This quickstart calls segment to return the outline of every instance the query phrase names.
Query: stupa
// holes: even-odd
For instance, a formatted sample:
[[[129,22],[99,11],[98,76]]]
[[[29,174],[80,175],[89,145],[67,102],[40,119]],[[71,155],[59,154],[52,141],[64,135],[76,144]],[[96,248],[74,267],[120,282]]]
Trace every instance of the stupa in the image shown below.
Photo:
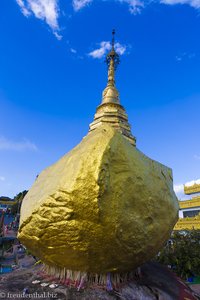
[[[171,169],[149,158],[136,148],[136,138],[132,135],[126,112],[119,100],[119,94],[115,85],[115,71],[119,61],[119,57],[115,50],[114,33],[113,33],[112,48],[106,58],[108,65],[108,83],[103,93],[102,102],[97,109],[94,120],[90,125],[89,132],[78,145],[54,164],[46,169],[40,174],[24,199],[21,210],[20,228],[18,236],[20,240],[35,256],[39,257],[46,266],[46,272],[62,279],[67,283],[75,282],[82,286],[82,281],[95,282],[100,285],[108,282],[112,283],[120,281],[142,264],[155,256],[169,237],[178,217],[178,202],[173,189],[173,182]]]
[[[114,48],[114,37],[115,31],[113,31],[112,46],[111,50],[106,57],[106,62],[108,66],[108,80],[107,85],[103,92],[102,97],[102,104],[98,107],[95,115],[94,120],[90,125],[90,132],[104,124],[112,125],[111,126],[121,132],[124,137],[129,140],[129,141],[134,147],[136,144],[136,138],[132,135],[130,126],[128,122],[128,118],[124,108],[120,103],[119,97],[119,93],[115,85],[115,72],[120,61],[119,56],[116,52]]]

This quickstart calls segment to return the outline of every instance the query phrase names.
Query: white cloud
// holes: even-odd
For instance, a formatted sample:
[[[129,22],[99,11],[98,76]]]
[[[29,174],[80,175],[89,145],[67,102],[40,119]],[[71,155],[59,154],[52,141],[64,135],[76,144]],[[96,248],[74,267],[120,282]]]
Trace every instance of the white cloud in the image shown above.
[[[70,52],[74,54],[78,53],[77,52],[77,50],[73,48],[70,48]]]
[[[180,200],[187,200],[191,198],[190,196],[186,195],[185,196],[184,189],[184,184],[175,184],[174,186],[174,190],[179,201]]]
[[[30,12],[28,8],[27,10],[26,4],[25,6],[24,0],[16,0],[17,3],[20,7],[23,14],[27,17],[32,13]]]
[[[101,58],[105,55],[107,51],[111,50],[111,43],[107,41],[103,41],[99,44],[100,46],[99,48],[94,50],[87,54],[90,56],[94,58],[100,59]],[[115,49],[118,54],[122,55],[124,54],[126,50],[126,46],[122,45],[121,44],[117,42],[115,45]]]
[[[32,14],[34,14],[36,18],[40,19],[46,22],[52,30],[57,38],[60,39],[61,37],[58,33],[59,29],[58,20],[59,15],[59,11],[58,0],[16,0],[17,3],[20,7],[23,14],[27,17],[28,17]]]
[[[73,0],[72,2],[74,10],[77,11],[81,9],[90,4],[93,0]]]
[[[61,40],[62,39],[62,35],[55,31],[53,33],[58,40]]]
[[[186,186],[188,187],[193,185],[196,184],[200,185],[200,179],[196,179],[198,180],[193,180],[189,182],[186,182],[185,185]]]
[[[183,193],[184,193],[184,185],[182,184],[176,184],[178,185],[174,185],[174,190],[176,194]]]
[[[5,181],[5,177],[4,176],[0,176],[0,181]]]
[[[145,1],[137,0],[117,0],[122,3],[126,3],[128,4],[130,13],[135,15],[137,14],[142,12],[140,11],[144,8],[145,4]]]
[[[102,58],[105,54],[105,53],[111,49],[111,45],[110,42],[104,41],[103,41],[100,43],[100,47],[98,49],[91,51],[88,55],[94,58]]]
[[[33,143],[26,139],[20,142],[17,142],[9,140],[4,137],[0,137],[0,150],[5,150],[22,151],[27,151],[25,150],[34,151],[38,151],[38,150],[37,146]]]
[[[129,7],[129,11],[133,14],[137,14],[140,13],[142,8],[144,8],[144,5],[145,1],[137,0],[114,0],[123,3],[127,3]],[[92,2],[94,1],[92,0],[72,0],[73,7],[75,11],[78,11],[83,8],[87,6]],[[106,0],[102,0],[104,1]]]
[[[118,54],[123,55],[124,54],[126,50],[126,46],[122,45],[121,44],[117,42],[115,45],[115,49]]]
[[[198,180],[194,180],[184,183],[186,184],[175,184],[174,186],[174,190],[178,199],[181,200],[189,200],[191,199],[191,195],[185,195],[184,190],[184,185],[188,187],[193,185],[196,184],[200,184],[200,179],[196,179]]]
[[[142,9],[149,4],[153,2],[152,0],[113,0],[122,3],[124,3],[128,5],[130,13],[135,15],[141,13]],[[198,9],[200,8],[200,0],[159,0],[156,2],[168,5],[185,4],[190,5],[190,6],[195,8]],[[92,0],[72,0],[72,3],[75,11],[77,11],[83,8],[92,2],[94,1]],[[106,0],[101,0],[104,1]]]
[[[19,6],[24,16],[29,17],[32,15],[41,20],[45,21],[52,30],[57,39],[59,40],[63,37],[59,33],[60,29],[59,25],[58,20],[60,13],[59,4],[59,0],[16,0],[16,2]],[[167,5],[184,4],[189,5],[197,9],[200,9],[200,0],[158,0],[154,1],[150,0],[113,0],[113,2],[117,2],[128,5],[130,13],[135,15],[141,13],[142,9],[144,9],[149,3],[155,2]],[[94,1],[92,0],[71,0],[72,6],[76,12],[82,9]],[[177,61],[181,61],[182,57],[177,55]],[[194,56],[193,54],[188,58],[192,58]],[[103,3],[106,0],[102,0]],[[67,0],[66,1],[67,4]]]
[[[161,0],[160,2],[164,4],[170,5],[183,4],[187,4],[195,8],[199,9],[200,7],[200,0]]]

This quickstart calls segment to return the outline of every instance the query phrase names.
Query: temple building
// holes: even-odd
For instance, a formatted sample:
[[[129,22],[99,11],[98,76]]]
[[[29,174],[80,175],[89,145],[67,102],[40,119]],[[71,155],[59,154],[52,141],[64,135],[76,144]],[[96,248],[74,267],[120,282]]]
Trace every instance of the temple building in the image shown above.
[[[179,201],[179,219],[177,223],[174,228],[174,230],[185,230],[200,229],[200,180],[196,180],[198,181],[193,181],[189,183],[184,185],[184,191],[185,195],[193,195],[193,197],[189,200]]]
[[[12,207],[16,202],[10,198],[9,197],[1,196],[0,199],[0,214],[3,210],[3,212],[10,211]]]

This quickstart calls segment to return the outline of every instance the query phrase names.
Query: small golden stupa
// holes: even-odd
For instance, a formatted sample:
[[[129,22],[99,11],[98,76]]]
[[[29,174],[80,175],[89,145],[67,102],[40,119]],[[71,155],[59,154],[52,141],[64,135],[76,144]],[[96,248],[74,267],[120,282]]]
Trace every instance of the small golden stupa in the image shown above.
[[[119,100],[119,94],[115,85],[115,71],[119,61],[119,57],[114,48],[114,32],[113,35],[112,48],[106,58],[108,65],[108,82],[103,94],[102,103],[97,109],[94,120],[90,125],[89,132],[78,145],[54,164],[46,169],[40,174],[24,199],[21,210],[20,228],[18,237],[34,255],[40,258],[46,266],[46,270],[51,274],[57,274],[67,282],[73,278],[81,282],[82,279],[91,276],[99,281],[106,274],[111,273],[114,279],[115,274],[132,271],[146,261],[155,256],[169,237],[178,217],[178,202],[173,189],[173,182],[171,169],[147,157],[136,148],[136,139],[132,134],[125,110]]]

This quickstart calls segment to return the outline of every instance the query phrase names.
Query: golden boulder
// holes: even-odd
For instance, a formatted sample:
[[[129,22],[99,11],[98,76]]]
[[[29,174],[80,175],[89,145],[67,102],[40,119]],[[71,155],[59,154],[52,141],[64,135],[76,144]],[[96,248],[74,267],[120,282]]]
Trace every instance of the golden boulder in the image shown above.
[[[168,239],[177,219],[178,204],[173,190],[171,170],[159,163],[148,158],[136,148],[121,134],[110,126],[105,125],[88,134],[80,144],[54,164],[41,173],[24,199],[21,211],[21,221],[19,233],[19,238],[31,251],[35,255],[41,258],[47,265],[79,271],[100,273],[130,271],[154,256]]]

